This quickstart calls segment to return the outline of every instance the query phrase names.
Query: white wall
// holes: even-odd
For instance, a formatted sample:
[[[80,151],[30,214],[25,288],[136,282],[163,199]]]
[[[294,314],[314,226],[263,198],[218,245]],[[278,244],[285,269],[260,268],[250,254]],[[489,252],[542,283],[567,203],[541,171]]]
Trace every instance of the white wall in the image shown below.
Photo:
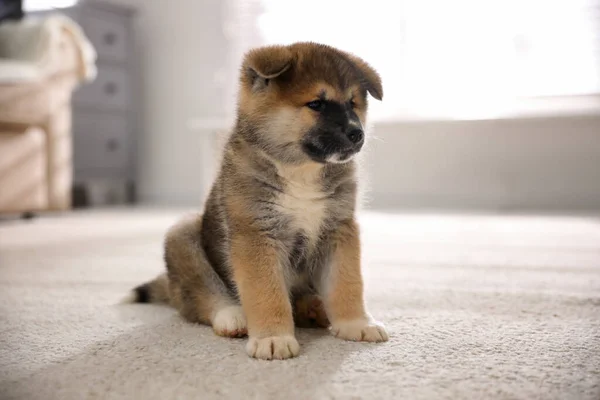
[[[438,122],[411,122],[376,125],[374,131],[379,140],[371,140],[365,162],[370,182],[370,206],[380,208],[409,207],[432,207],[506,209],[534,208],[555,209],[584,208],[600,208],[600,118],[595,117],[508,119],[489,121]],[[196,205],[202,202],[214,170],[214,128],[206,125],[205,120],[215,121],[227,116],[233,109],[235,80],[241,44],[228,41],[225,31],[236,27],[223,26],[224,21],[235,21],[235,16],[228,12],[228,2],[219,0],[111,0],[138,8],[135,26],[141,86],[141,124],[139,168],[140,193],[143,201],[172,205]]]
[[[378,208],[414,207],[473,208],[500,210],[515,210],[538,209],[548,210],[589,209],[600,210],[600,115],[546,118],[534,118],[445,122],[412,122],[376,125],[374,131],[376,139],[370,141],[365,163],[370,181],[370,206]]]
[[[111,3],[129,6],[137,10],[134,27],[138,67],[139,105],[138,166],[139,194],[142,201],[150,203],[173,204],[199,204],[204,192],[202,148],[203,138],[200,132],[190,128],[188,123],[191,118],[216,118],[227,114],[233,108],[234,100],[223,78],[230,71],[231,55],[223,27],[226,2],[219,0],[110,0]]]

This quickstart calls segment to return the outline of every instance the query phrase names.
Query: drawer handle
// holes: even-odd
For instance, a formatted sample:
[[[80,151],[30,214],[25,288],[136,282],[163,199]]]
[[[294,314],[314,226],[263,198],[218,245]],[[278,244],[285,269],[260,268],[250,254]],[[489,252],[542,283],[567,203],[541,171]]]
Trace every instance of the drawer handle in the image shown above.
[[[118,140],[114,139],[108,139],[106,143],[106,147],[109,152],[113,152],[117,150],[118,150],[119,146]]]
[[[110,46],[116,43],[117,36],[115,33],[109,32],[105,34],[104,33],[103,39],[105,44]]]
[[[117,90],[117,85],[113,82],[107,82],[104,86],[104,90],[106,94],[111,95],[112,95],[116,94]]]

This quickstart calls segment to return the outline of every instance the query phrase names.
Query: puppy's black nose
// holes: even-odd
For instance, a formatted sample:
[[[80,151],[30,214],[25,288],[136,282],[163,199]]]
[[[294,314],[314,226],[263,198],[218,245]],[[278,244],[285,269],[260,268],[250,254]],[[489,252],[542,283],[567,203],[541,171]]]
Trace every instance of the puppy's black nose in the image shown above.
[[[364,136],[363,130],[359,129],[353,129],[347,133],[347,138],[354,144],[360,143],[363,140]]]

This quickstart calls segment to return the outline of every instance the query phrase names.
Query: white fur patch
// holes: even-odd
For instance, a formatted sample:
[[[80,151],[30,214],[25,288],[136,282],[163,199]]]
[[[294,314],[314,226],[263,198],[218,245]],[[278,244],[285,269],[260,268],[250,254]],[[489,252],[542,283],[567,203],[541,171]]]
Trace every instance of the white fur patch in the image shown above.
[[[241,306],[227,306],[217,311],[212,321],[212,325],[215,332],[222,335],[230,334],[247,330],[247,324],[246,317]]]
[[[325,195],[321,190],[318,175],[319,170],[310,170],[299,168],[291,170],[286,168],[281,170],[280,174],[285,180],[285,184],[284,193],[279,194],[278,198],[278,202],[283,212],[291,218],[292,222],[292,229],[303,231],[309,241],[309,245],[314,245],[316,242],[321,229],[321,226],[326,216],[326,200]]]
[[[326,160],[328,163],[332,163],[341,164],[346,163],[350,161],[354,158],[354,155],[342,160],[340,159],[340,155],[336,153],[328,157]]]

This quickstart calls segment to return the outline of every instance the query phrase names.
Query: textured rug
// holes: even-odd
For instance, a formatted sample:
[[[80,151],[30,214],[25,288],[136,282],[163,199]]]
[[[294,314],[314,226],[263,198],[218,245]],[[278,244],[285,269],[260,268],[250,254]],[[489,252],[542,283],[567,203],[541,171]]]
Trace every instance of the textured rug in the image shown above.
[[[211,399],[215,398],[256,399],[600,399],[600,219],[592,217],[562,217],[367,213],[361,216],[368,300],[372,314],[385,323],[392,339],[386,344],[364,344],[339,341],[322,330],[297,330],[302,355],[290,361],[256,361],[245,356],[244,341],[216,337],[208,327],[185,323],[169,307],[117,304],[132,286],[152,277],[162,270],[161,238],[167,227],[181,215],[180,211],[118,210],[45,217],[29,222],[0,222],[0,399]]]

